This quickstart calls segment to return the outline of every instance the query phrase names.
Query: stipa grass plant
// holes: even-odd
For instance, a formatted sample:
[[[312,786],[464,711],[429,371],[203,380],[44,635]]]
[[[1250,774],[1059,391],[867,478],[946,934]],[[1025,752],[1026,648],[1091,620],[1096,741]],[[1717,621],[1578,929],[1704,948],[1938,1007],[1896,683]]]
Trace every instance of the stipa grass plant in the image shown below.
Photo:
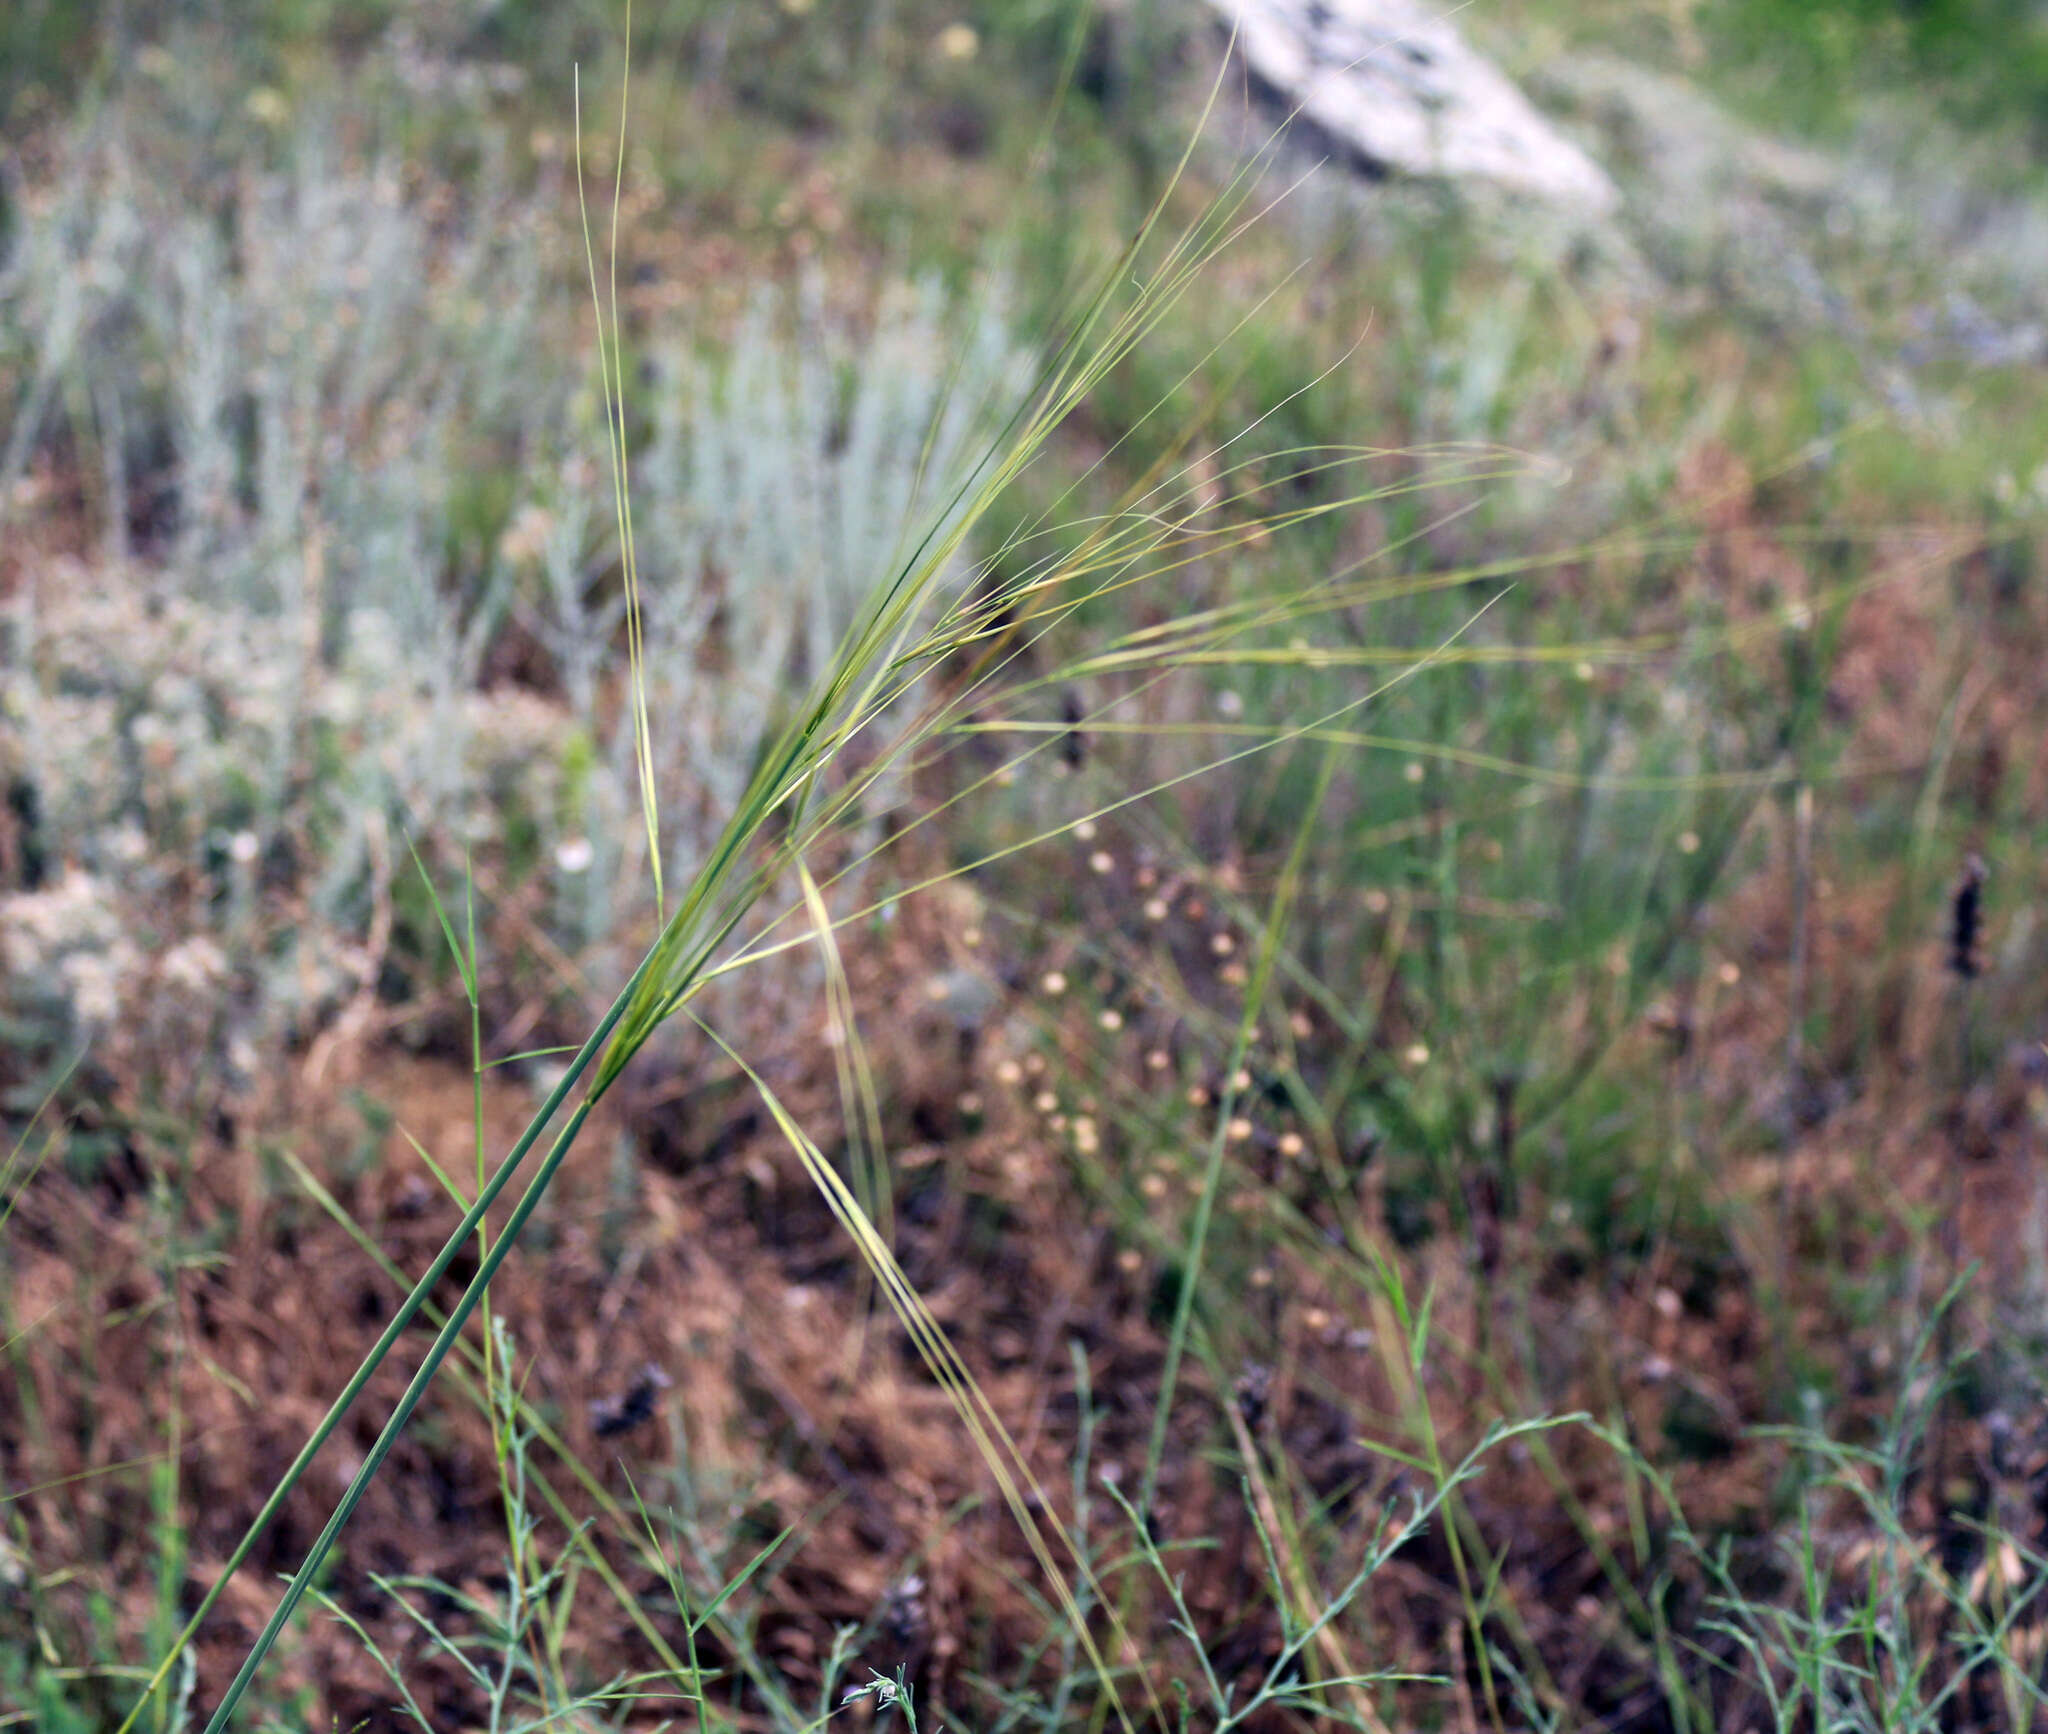
[[[510,1213],[480,1252],[477,1269],[211,1717],[209,1729],[225,1728],[265,1657],[321,1571],[341,1532],[605,1096],[637,1053],[678,1013],[693,1013],[708,981],[737,967],[731,942],[765,893],[804,874],[805,862],[844,830],[883,781],[960,721],[1010,657],[1090,595],[1175,568],[1187,526],[1142,495],[1071,548],[1003,581],[968,582],[960,557],[977,525],[1099,379],[1167,315],[1248,214],[1243,184],[1174,236],[1157,213],[1083,307],[1070,334],[995,448],[939,498],[895,566],[869,593],[787,725],[767,744],[728,821],[688,879],[675,886],[660,934],[500,1165],[481,1184],[465,1215],[268,1500],[149,1685],[153,1693],[323,1444],[533,1151],[545,1151]],[[933,1368],[951,1392],[1050,1579],[1063,1585],[1051,1540],[1074,1556],[1054,1519],[1049,1540],[1032,1508],[1043,1503],[1030,1470],[850,1191],[763,1087],[763,1093]],[[630,547],[615,333],[605,362],[621,544]],[[1111,1705],[1124,1710],[1096,1639],[1078,1618],[1074,1624]],[[835,924],[813,886],[799,905],[825,936]],[[637,624],[630,632],[636,696],[645,697],[644,644]],[[659,809],[644,800],[650,856],[661,852]],[[652,720],[644,707],[635,727],[644,774]],[[793,943],[769,938],[774,924],[742,958]],[[1135,275],[1138,290],[1125,301],[1121,287]]]

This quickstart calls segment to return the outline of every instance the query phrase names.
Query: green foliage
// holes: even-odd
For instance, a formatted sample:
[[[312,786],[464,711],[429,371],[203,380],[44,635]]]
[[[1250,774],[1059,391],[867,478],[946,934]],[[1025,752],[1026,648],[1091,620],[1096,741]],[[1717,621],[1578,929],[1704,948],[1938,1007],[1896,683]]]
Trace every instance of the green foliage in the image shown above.
[[[1912,84],[1935,92],[1956,119],[1979,125],[2017,121],[2036,142],[2048,134],[2048,30],[2031,0],[1712,0],[1701,20],[1732,59],[1769,74],[1774,99],[1822,120],[1840,120],[1844,95],[1880,83]]]
[[[25,108],[60,102],[69,98],[90,68],[98,43],[97,29],[99,7],[94,0],[22,0],[0,16],[0,126],[20,119]]]

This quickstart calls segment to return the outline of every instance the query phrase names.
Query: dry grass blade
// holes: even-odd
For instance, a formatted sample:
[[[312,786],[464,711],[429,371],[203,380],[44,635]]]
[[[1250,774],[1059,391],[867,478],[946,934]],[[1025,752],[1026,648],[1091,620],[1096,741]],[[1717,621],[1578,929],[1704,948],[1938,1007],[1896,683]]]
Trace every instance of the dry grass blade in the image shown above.
[[[846,1183],[760,1075],[714,1029],[699,1024],[745,1074],[837,1220],[847,1232],[933,1376],[947,1394],[1074,1630],[1078,1634],[1105,1694],[1126,1730],[1133,1727],[1107,1662],[1084,1617],[1045,1533],[1048,1528],[1100,1604],[1108,1607],[1086,1556],[1056,1516],[1041,1484],[993,1406]],[[831,974],[842,976],[832,919],[810,874],[803,872],[803,887],[815,934]],[[1126,1636],[1112,1613],[1114,1639],[1121,1648]],[[1148,1697],[1154,1688],[1145,1674]],[[1155,1695],[1153,1712],[1162,1714]]]

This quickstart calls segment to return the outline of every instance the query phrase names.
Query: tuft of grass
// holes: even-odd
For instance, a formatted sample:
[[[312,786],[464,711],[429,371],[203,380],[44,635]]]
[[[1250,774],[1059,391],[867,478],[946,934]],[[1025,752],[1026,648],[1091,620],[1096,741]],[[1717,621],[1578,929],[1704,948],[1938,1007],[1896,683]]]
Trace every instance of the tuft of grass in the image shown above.
[[[1030,401],[1019,408],[1001,443],[958,485],[896,571],[880,582],[786,731],[767,751],[727,825],[625,987],[572,1058],[563,1075],[276,1487],[149,1683],[153,1693],[311,1461],[524,1160],[566,1109],[543,1158],[341,1498],[213,1712],[208,1734],[224,1728],[386,1456],[478,1307],[598,1103],[657,1030],[698,995],[719,952],[765,891],[832,833],[865,786],[939,734],[975,691],[928,706],[881,743],[863,768],[835,788],[834,767],[924,674],[963,654],[984,668],[1015,634],[1008,620],[1073,606],[1059,599],[1098,573],[1099,545],[1124,534],[1107,526],[1074,557],[1053,561],[1021,584],[947,594],[956,554],[983,515],[1105,374],[1163,319],[1244,221],[1244,184],[1151,254],[1164,201],[1094,293]],[[991,1408],[912,1292],[858,1204],[820,1157],[812,1171],[928,1356],[952,1369],[964,1416],[983,1418],[971,1431],[1046,1569],[1063,1585],[1011,1471],[1030,1476]],[[1121,283],[1141,261],[1147,273],[1127,305],[1116,305]],[[1099,1652],[1094,1658],[1111,1704],[1119,1702]],[[1149,517],[1134,519],[1144,544],[1157,544]],[[457,948],[466,983],[474,958]],[[801,1136],[768,1098],[787,1134]]]

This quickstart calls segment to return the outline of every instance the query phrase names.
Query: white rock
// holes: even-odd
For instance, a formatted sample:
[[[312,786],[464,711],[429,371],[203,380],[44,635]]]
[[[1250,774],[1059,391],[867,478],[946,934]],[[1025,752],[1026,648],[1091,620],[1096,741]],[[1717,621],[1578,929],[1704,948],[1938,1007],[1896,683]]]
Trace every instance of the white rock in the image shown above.
[[[1618,191],[1604,170],[1548,122],[1510,79],[1467,46],[1449,22],[1413,0],[1205,0],[1237,33],[1237,47],[1250,71],[1307,121],[1376,172],[1486,180],[1554,202],[1605,213],[1618,203]]]

